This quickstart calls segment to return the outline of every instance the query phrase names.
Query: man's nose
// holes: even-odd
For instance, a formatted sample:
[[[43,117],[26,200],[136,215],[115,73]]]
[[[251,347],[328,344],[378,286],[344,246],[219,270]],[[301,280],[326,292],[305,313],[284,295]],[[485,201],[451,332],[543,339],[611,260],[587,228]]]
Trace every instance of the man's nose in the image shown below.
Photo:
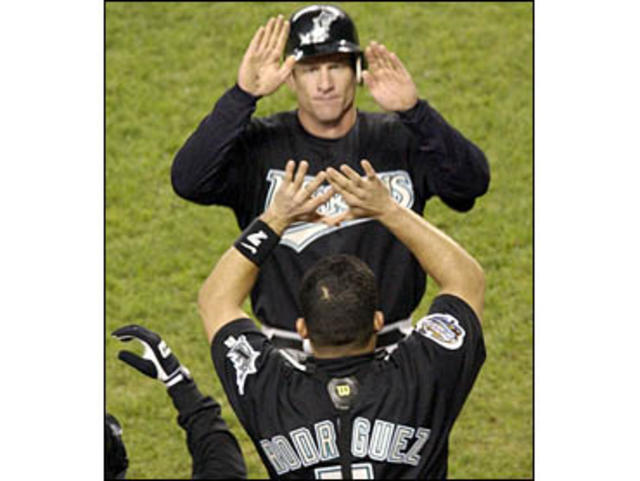
[[[319,77],[318,90],[322,92],[326,92],[331,90],[334,86],[333,78],[328,68],[320,68],[319,73]]]

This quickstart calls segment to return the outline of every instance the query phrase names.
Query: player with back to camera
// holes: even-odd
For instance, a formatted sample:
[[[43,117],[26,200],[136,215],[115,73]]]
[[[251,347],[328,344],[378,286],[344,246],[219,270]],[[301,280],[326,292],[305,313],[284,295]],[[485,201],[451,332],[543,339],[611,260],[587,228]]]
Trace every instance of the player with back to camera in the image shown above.
[[[478,263],[449,237],[408,208],[395,202],[368,160],[361,163],[367,177],[363,178],[347,164],[318,173],[308,185],[303,185],[309,164],[301,161],[296,173],[294,161],[287,162],[284,178],[268,209],[250,224],[231,248],[225,252],[199,291],[199,308],[216,370],[233,409],[256,446],[271,477],[333,479],[446,478],[449,434],[486,356],[480,321],[484,300],[484,274]],[[384,314],[379,310],[375,276],[357,257],[341,254],[324,257],[303,276],[299,296],[302,315],[296,322],[297,334],[310,341],[312,355],[301,361],[283,349],[277,349],[241,309],[263,265],[268,265],[286,228],[298,221],[321,221],[331,226],[359,218],[375,218],[399,239],[416,258],[419,264],[441,288],[431,305],[428,313],[392,351],[374,351],[378,336],[384,325]],[[327,179],[348,204],[350,209],[336,216],[322,218],[316,209],[333,194],[332,189],[317,197],[310,195]]]
[[[308,160],[307,185],[315,173],[344,163],[359,172],[362,158],[367,158],[398,203],[422,215],[426,201],[435,194],[456,211],[468,211],[489,186],[489,168],[483,152],[445,121],[425,100],[419,99],[413,79],[395,54],[373,40],[364,51],[360,48],[356,28],[349,16],[337,7],[313,5],[295,12],[287,22],[279,15],[257,30],[241,62],[236,85],[224,94],[177,153],[172,168],[172,186],[181,197],[202,204],[216,204],[232,207],[241,230],[268,208],[283,178],[286,159]],[[295,297],[304,273],[323,255],[341,253],[352,254],[363,260],[374,272],[381,292],[380,307],[387,321],[377,340],[379,346],[391,346],[412,330],[410,316],[425,292],[426,278],[415,257],[385,226],[371,218],[363,217],[332,226],[312,221],[300,221],[287,230],[269,260],[263,265],[251,294],[253,311],[276,346],[310,350],[295,331],[295,320],[301,313]],[[251,117],[260,98],[275,93],[284,82],[297,97],[297,110],[262,118]],[[369,113],[356,110],[355,92],[362,79],[375,101],[387,113]],[[325,215],[337,215],[348,210],[341,193],[337,193],[320,208]],[[314,195],[321,195],[328,186],[320,186]]]

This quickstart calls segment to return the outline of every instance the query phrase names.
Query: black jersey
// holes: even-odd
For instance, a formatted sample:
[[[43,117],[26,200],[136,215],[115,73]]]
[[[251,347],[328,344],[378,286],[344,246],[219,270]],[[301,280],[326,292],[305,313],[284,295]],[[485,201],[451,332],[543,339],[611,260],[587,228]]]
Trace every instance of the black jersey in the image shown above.
[[[436,194],[453,208],[464,211],[472,208],[475,198],[487,190],[489,179],[488,164],[482,152],[453,128],[423,99],[412,110],[401,114],[390,114],[358,112],[355,124],[348,134],[338,139],[321,139],[308,134],[299,122],[296,111],[280,113],[267,118],[250,118],[256,107],[256,99],[235,86],[220,98],[211,114],[206,117],[177,154],[172,169],[172,183],[178,195],[198,203],[232,207],[241,230],[265,210],[283,177],[285,165],[289,159],[309,161],[308,183],[318,171],[345,163],[361,172],[360,159],[367,158],[389,188],[396,201],[421,215],[428,198]],[[251,294],[253,310],[260,323],[295,333],[295,319],[301,315],[296,300],[302,276],[321,256],[341,253],[354,255],[366,262],[375,274],[382,297],[380,308],[389,324],[408,318],[420,301],[425,289],[426,278],[416,259],[402,243],[377,221],[365,218],[346,222],[336,228],[320,223],[296,223],[287,229],[270,259],[262,266]],[[337,193],[319,210],[328,215],[338,214],[349,207]],[[326,185],[319,189],[318,194],[330,187]]]
[[[349,477],[353,479],[404,478],[419,479],[446,478],[449,434],[485,358],[485,348],[479,321],[470,307],[462,300],[452,295],[441,295],[435,299],[427,316],[419,321],[411,335],[399,343],[394,351],[328,360],[310,358],[302,364],[282,350],[274,347],[249,319],[237,320],[223,327],[212,341],[212,359],[229,401],[260,454],[271,477],[334,479]]]

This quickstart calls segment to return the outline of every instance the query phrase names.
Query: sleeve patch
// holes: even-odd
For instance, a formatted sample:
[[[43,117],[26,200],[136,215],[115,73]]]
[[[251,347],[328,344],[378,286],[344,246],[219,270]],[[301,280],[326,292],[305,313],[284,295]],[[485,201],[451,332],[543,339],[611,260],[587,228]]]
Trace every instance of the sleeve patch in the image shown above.
[[[242,335],[237,339],[231,335],[226,338],[224,344],[229,350],[225,356],[231,360],[236,371],[236,380],[240,396],[244,394],[244,386],[248,375],[253,374],[257,372],[256,365],[256,361],[260,354],[253,348],[244,335]]]
[[[455,350],[461,347],[464,341],[465,331],[460,325],[456,318],[448,314],[439,313],[435,313],[427,316],[419,321],[416,327],[416,331],[422,335],[432,340],[447,349]]]

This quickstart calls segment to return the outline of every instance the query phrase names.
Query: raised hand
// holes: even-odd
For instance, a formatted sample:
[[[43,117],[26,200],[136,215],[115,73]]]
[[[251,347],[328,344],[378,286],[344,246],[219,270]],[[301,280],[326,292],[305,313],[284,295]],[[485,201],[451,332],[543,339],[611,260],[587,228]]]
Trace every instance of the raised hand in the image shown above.
[[[339,225],[342,221],[364,217],[379,218],[384,215],[391,213],[397,204],[393,200],[388,189],[379,178],[368,160],[362,159],[361,165],[366,175],[363,179],[357,172],[347,165],[340,166],[340,172],[331,167],[327,169],[327,177],[333,188],[340,194],[349,206],[347,211],[332,217],[323,218],[323,222],[331,226]]]
[[[327,189],[323,194],[312,197],[314,193],[326,179],[326,172],[320,171],[310,183],[304,186],[304,179],[309,165],[307,161],[301,161],[294,176],[296,165],[292,159],[286,163],[284,180],[274,195],[273,201],[263,216],[263,220],[279,230],[284,230],[287,226],[296,221],[315,222],[321,219],[322,215],[317,212],[318,208],[329,200],[334,193],[332,188]]]
[[[133,324],[122,327],[112,332],[112,336],[123,342],[128,342],[132,340],[138,341],[144,348],[143,356],[139,356],[129,351],[123,350],[119,352],[118,358],[122,361],[149,377],[161,380],[168,388],[185,379],[190,379],[190,374],[188,369],[181,365],[179,361],[165,342],[157,333],[138,325]]]
[[[363,81],[380,107],[388,111],[405,111],[414,107],[418,100],[417,89],[409,73],[394,52],[389,52],[385,46],[372,41],[365,50],[365,54],[368,64],[368,70],[363,71]]]
[[[238,74],[238,84],[241,89],[257,97],[269,95],[277,90],[290,74],[295,62],[295,57],[290,55],[281,66],[280,60],[282,56],[289,31],[289,23],[280,14],[277,18],[273,17],[267,22],[266,26],[261,26],[256,32],[243,58]]]

